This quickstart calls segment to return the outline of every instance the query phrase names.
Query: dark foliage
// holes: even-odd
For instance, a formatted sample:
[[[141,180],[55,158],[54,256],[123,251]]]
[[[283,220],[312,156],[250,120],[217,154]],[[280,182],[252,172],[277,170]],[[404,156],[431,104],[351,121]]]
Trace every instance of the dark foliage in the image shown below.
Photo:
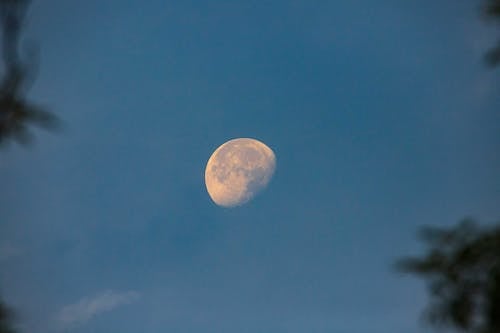
[[[10,310],[0,301],[0,333],[14,333],[15,331],[12,326],[12,321],[11,323],[12,318],[12,314]]]
[[[33,58],[36,58],[36,52],[26,52],[31,55],[30,61],[22,62],[19,56],[19,43],[20,33],[27,8],[29,4],[29,0],[0,0],[0,26],[2,33],[2,58],[4,66],[3,71],[3,77],[0,81],[0,145],[10,139],[14,139],[20,143],[28,143],[32,141],[32,136],[28,129],[28,124],[35,124],[48,129],[53,129],[57,127],[58,122],[56,117],[42,107],[28,101],[26,97],[26,92],[27,86],[34,73]]]
[[[486,0],[486,3],[484,7],[484,13],[487,19],[492,20],[498,27],[500,24],[500,0]],[[486,62],[491,66],[496,66],[500,64],[500,39],[496,45],[487,52],[485,58]]]
[[[397,270],[414,274],[426,280],[431,299],[430,304],[426,312],[426,319],[434,326],[451,328],[466,332],[483,333],[500,333],[500,225],[488,228],[480,227],[471,220],[465,220],[455,227],[450,229],[426,227],[421,230],[420,237],[428,247],[427,253],[421,257],[404,258],[397,263]]]

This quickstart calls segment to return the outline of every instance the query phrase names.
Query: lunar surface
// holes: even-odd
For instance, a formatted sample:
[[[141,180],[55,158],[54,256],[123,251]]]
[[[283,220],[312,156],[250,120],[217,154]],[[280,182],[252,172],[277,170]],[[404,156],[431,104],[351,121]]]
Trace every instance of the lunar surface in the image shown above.
[[[271,179],[274,173],[276,165],[276,159],[272,150],[263,143],[257,140],[248,138],[237,138],[229,141],[217,148],[208,161],[205,172],[205,182],[208,193],[214,202],[218,205],[226,207],[232,207],[244,204],[250,200],[258,193],[265,188]]]

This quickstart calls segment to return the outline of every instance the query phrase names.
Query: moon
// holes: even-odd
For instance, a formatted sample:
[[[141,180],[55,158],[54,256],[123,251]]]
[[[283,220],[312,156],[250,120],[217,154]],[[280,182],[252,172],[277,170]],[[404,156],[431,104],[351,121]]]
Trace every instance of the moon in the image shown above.
[[[205,173],[205,182],[208,193],[213,201],[219,206],[228,207],[238,206],[246,203],[267,186],[273,175],[276,167],[276,160],[274,152],[265,144],[255,139],[247,138],[238,138],[226,142],[216,149],[209,159],[206,166]]]

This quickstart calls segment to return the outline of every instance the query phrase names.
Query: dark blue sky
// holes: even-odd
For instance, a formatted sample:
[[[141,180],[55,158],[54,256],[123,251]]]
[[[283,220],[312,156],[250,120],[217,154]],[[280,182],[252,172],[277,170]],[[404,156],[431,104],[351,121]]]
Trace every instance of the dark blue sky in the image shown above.
[[[28,149],[14,146],[0,154],[0,284],[3,297],[17,308],[25,332],[52,332],[303,333],[418,333],[427,331],[417,323],[426,298],[422,283],[395,274],[390,267],[396,258],[420,251],[414,233],[421,224],[450,225],[469,215],[488,223],[500,217],[500,83],[497,71],[483,67],[482,55],[497,38],[495,31],[479,20],[478,4],[467,1],[263,1],[83,1],[49,0],[32,2],[25,37],[39,42],[42,52],[39,74],[29,98],[47,105],[63,119],[66,129],[58,135],[37,131],[37,144]],[[267,190],[245,206],[226,210],[213,204],[204,187],[204,167],[210,155],[221,143],[236,137],[255,137],[275,150],[277,170]]]

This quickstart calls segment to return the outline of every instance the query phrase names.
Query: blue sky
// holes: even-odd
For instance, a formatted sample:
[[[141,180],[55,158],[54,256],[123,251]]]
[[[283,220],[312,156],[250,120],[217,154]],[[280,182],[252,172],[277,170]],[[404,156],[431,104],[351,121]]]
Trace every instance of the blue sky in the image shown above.
[[[421,282],[394,274],[390,265],[400,256],[420,252],[414,233],[421,224],[450,225],[469,215],[490,223],[500,217],[500,112],[498,71],[483,67],[481,56],[496,39],[496,32],[479,20],[478,5],[465,1],[279,1],[79,1],[33,1],[24,36],[41,44],[40,75],[30,93],[30,99],[48,105],[65,122],[64,131],[57,134],[36,131],[37,143],[28,149],[14,145],[0,154],[0,289],[5,299],[18,310],[20,325],[28,332],[123,332],[249,332],[422,333],[418,316],[427,299]],[[204,187],[204,167],[211,153],[222,143],[236,137],[256,137],[275,151],[278,169],[267,190],[246,205],[232,209],[223,209],[212,203]]]

